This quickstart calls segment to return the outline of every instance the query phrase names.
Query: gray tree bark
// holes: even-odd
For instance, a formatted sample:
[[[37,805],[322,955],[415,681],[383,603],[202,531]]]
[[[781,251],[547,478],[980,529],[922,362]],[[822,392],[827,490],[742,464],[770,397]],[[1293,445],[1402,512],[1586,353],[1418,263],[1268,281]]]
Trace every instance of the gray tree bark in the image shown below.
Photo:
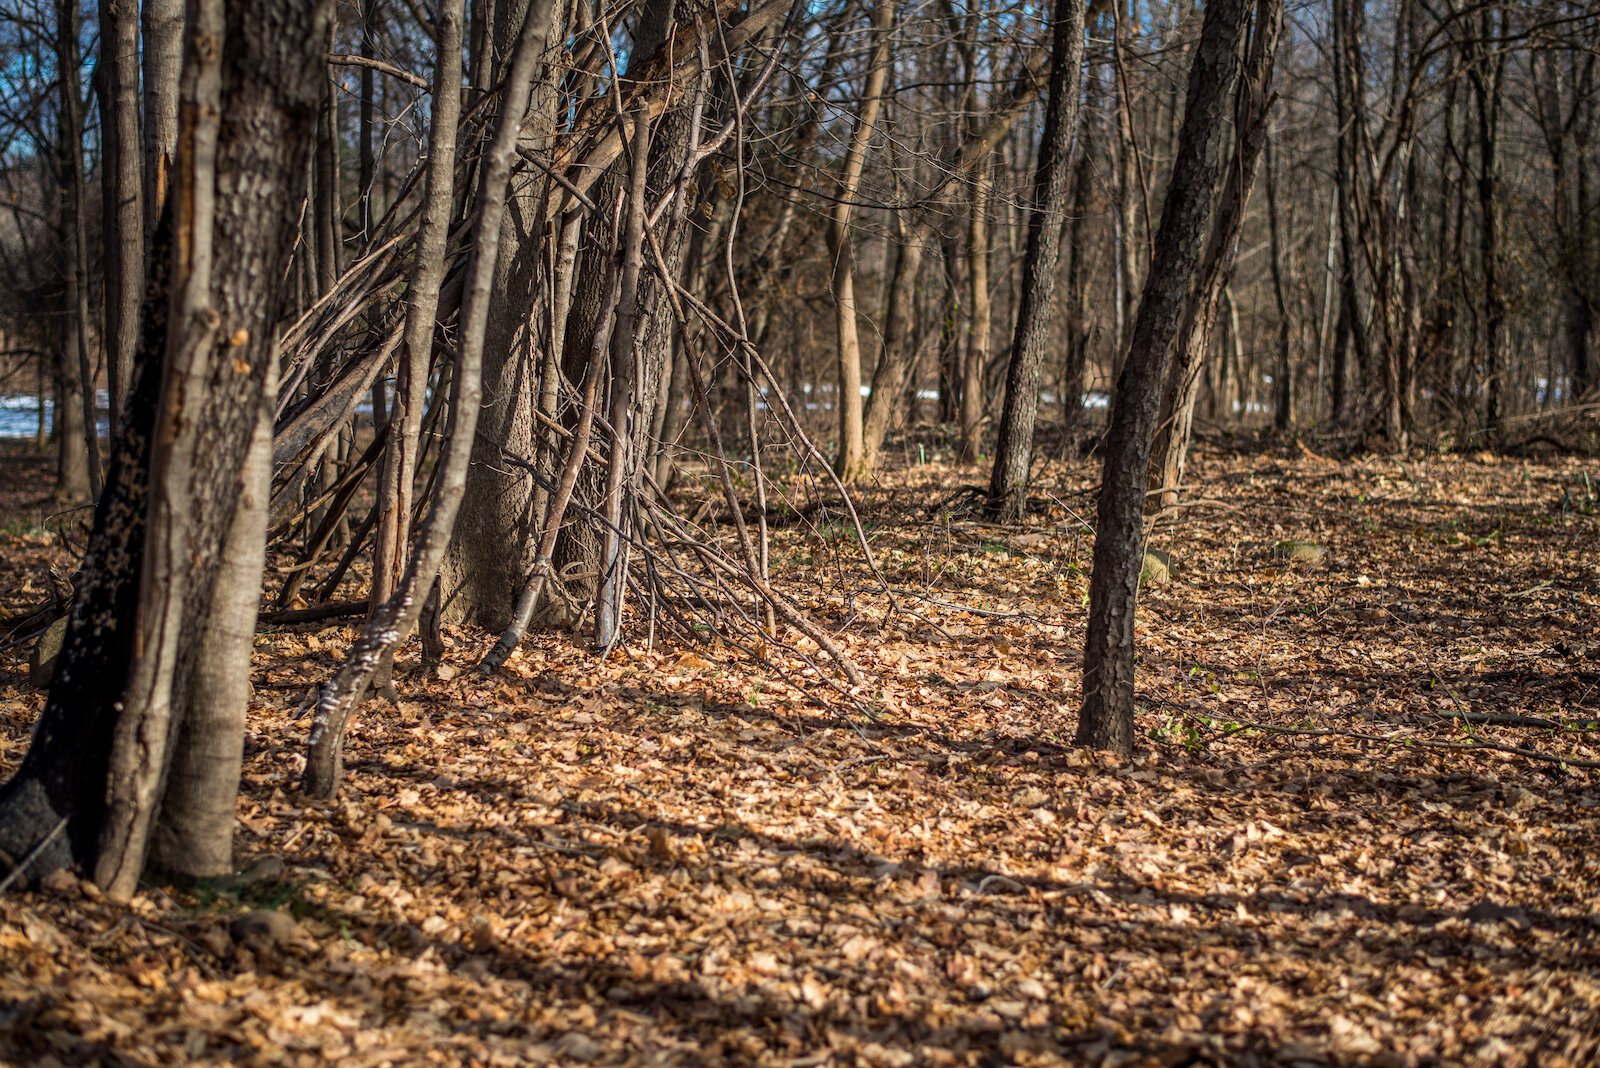
[[[139,26],[136,0],[100,0],[101,59],[100,98],[102,141],[102,181],[105,225],[103,238],[106,250],[105,338],[111,437],[118,433],[122,408],[131,382],[132,365],[139,338],[138,319],[143,298],[146,222],[140,144],[139,81]]]
[[[1043,133],[1034,180],[1021,294],[988,494],[988,510],[1005,521],[1019,522],[1025,512],[1042,371],[1056,319],[1056,292],[1061,238],[1069,192],[1071,142],[1075,133],[1084,32],[1084,6],[1076,0],[1056,0],[1052,17],[1051,70]]]
[[[1186,312],[1211,227],[1222,164],[1222,143],[1240,63],[1239,50],[1247,22],[1246,0],[1212,0],[1206,5],[1203,26],[1190,73],[1182,131],[1151,265],[1113,403],[1099,498],[1084,666],[1084,695],[1077,735],[1078,744],[1125,754],[1133,749],[1134,616],[1144,537],[1144,505],[1151,441],[1167,367]]]

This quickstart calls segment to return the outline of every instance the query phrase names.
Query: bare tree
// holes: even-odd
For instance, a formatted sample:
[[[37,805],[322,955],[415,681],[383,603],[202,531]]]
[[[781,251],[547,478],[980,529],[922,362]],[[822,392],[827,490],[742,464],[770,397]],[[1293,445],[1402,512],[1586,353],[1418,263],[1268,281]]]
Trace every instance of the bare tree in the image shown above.
[[[1225,132],[1240,67],[1240,46],[1250,21],[1246,0],[1216,0],[1206,6],[1203,26],[1191,68],[1182,129],[1151,265],[1114,400],[1099,497],[1084,668],[1084,696],[1077,738],[1079,744],[1126,753],[1133,749],[1134,614],[1144,541],[1144,503],[1151,443],[1163,383],[1174,345],[1195,298],[1196,281],[1212,228],[1218,184],[1222,176]],[[1256,0],[1258,33],[1281,17],[1280,0]]]
[[[1055,320],[1059,252],[1070,187],[1070,154],[1076,123],[1084,28],[1084,7],[1076,0],[1057,0],[1052,12],[1051,70],[1043,133],[1033,188],[1021,293],[988,496],[990,511],[1006,520],[1019,521],[1025,512],[1039,399],[1040,379]]]

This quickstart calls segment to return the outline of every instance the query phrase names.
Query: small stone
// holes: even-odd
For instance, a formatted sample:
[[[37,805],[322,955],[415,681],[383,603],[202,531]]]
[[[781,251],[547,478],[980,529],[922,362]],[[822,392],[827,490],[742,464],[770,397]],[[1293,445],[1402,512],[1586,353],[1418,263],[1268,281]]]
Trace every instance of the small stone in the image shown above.
[[[1144,554],[1140,577],[1141,583],[1147,581],[1156,585],[1165,585],[1171,582],[1173,568],[1172,558],[1167,552],[1157,549],[1147,549]]]
[[[42,878],[39,883],[39,887],[43,890],[53,894],[62,894],[77,891],[79,880],[69,871],[63,868],[54,870]]]
[[[1321,561],[1325,554],[1325,548],[1320,544],[1315,542],[1289,539],[1278,542],[1274,548],[1274,555],[1278,560],[1288,563],[1316,563]]]
[[[604,1051],[598,1042],[579,1032],[574,1031],[563,1035],[555,1044],[555,1051],[563,1059],[570,1062],[587,1063],[596,1060]]]
[[[296,939],[300,932],[299,926],[292,917],[280,911],[267,909],[256,909],[243,913],[231,922],[229,928],[232,937],[239,943],[251,943],[276,948],[288,945]]]
[[[52,682],[58,658],[62,649],[67,629],[67,617],[52,622],[39,638],[30,657],[29,664],[29,681],[37,689],[47,689]]]

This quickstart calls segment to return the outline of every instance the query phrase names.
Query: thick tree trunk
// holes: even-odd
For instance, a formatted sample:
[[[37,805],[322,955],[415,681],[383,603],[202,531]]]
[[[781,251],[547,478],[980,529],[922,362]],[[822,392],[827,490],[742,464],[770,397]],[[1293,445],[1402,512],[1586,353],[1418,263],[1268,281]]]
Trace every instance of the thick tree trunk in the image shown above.
[[[57,677],[22,769],[0,792],[0,849],[15,859],[45,842],[28,874],[36,876],[73,858],[91,868],[113,898],[127,898],[138,883],[167,771],[171,742],[191,693],[195,646],[187,637],[204,631],[226,533],[232,527],[245,457],[255,436],[276,349],[274,329],[300,201],[298,191],[315,114],[332,0],[196,0],[191,4],[183,106],[185,138],[177,160],[170,241],[158,240],[130,418],[113,454],[110,488],[102,497]],[[171,270],[171,316],[164,314]]]
[[[245,719],[251,693],[251,661],[263,575],[272,469],[272,433],[276,399],[276,369],[269,360],[257,421],[241,474],[241,492],[221,553],[213,590],[186,692],[187,702],[178,724],[170,771],[151,847],[151,864],[160,871],[191,878],[215,877],[232,873],[235,813],[243,756]]]
[[[1246,0],[1213,0],[1205,7],[1204,22],[1190,75],[1182,131],[1152,261],[1113,404],[1098,509],[1084,669],[1084,694],[1077,743],[1127,754],[1133,749],[1134,614],[1143,547],[1144,502],[1151,440],[1167,366],[1184,320],[1212,224],[1213,204],[1222,170],[1222,143],[1240,63],[1240,44],[1248,20]],[[1277,0],[1259,0],[1274,21],[1281,10]]]
[[[536,169],[528,169],[514,177],[501,230],[483,356],[484,401],[465,495],[441,575],[444,618],[499,631],[509,624],[530,561],[526,552],[537,522],[534,485],[525,472],[505,461],[506,455],[529,459],[539,451],[536,409],[540,392],[541,339],[534,334],[532,312],[541,292],[540,245],[547,233],[544,215],[548,183]],[[485,45],[499,58],[490,78],[502,78],[528,14],[530,0],[499,0]],[[556,98],[551,69],[533,95],[530,118],[518,147],[541,158],[549,154]],[[564,3],[549,6],[543,33],[550,33],[564,14]]]
[[[1075,131],[1084,29],[1084,6],[1076,0],[1056,0],[1052,17],[1051,70],[1043,133],[1034,180],[1021,295],[988,495],[988,507],[995,516],[1011,522],[1020,521],[1025,512],[1043,365],[1055,322],[1058,261],[1069,190],[1071,142]]]
[[[106,812],[95,869],[96,880],[117,898],[132,894],[144,865],[173,737],[189,700],[194,647],[183,640],[207,618],[224,539],[236,512],[241,476],[276,358],[275,325],[299,207],[298,186],[315,110],[325,79],[325,43],[332,0],[261,0],[223,5],[210,0],[192,3],[182,105],[195,116],[176,175],[178,259],[174,273],[174,315],[153,454],[145,568],[133,638],[142,650],[132,667],[111,753]]]

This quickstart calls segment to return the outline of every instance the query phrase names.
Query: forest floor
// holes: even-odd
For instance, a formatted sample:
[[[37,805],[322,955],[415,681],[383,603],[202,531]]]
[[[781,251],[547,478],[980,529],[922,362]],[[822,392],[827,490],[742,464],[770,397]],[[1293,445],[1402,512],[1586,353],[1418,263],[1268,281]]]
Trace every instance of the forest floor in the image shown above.
[[[1175,575],[1140,597],[1139,754],[1128,763],[1072,749],[1090,553],[1091,467],[1051,465],[1040,480],[1046,502],[1028,529],[993,527],[940,506],[981,473],[938,463],[897,470],[862,493],[871,544],[898,605],[872,590],[840,530],[775,535],[774,574],[836,633],[869,677],[854,706],[821,707],[770,670],[705,649],[627,647],[603,663],[569,636],[540,633],[493,679],[469,671],[488,636],[456,630],[441,678],[399,671],[400,705],[367,704],[353,729],[341,799],[311,804],[297,793],[309,687],[328,676],[356,632],[349,621],[265,630],[258,641],[240,821],[240,859],[261,858],[254,883],[198,891],[152,886],[121,908],[70,876],[0,899],[0,1059],[19,1064],[768,1064],[773,1065],[1596,1064],[1600,1049],[1600,733],[1571,723],[1600,717],[1600,465],[1471,456],[1333,461],[1285,448],[1196,457],[1197,500],[1152,539],[1175,557]],[[65,555],[43,520],[46,467],[0,457],[0,613],[38,599],[42,563]],[[15,767],[43,698],[27,686],[24,649],[0,659],[0,773]],[[1323,544],[1321,560],[1284,563],[1277,548],[1290,539]]]

